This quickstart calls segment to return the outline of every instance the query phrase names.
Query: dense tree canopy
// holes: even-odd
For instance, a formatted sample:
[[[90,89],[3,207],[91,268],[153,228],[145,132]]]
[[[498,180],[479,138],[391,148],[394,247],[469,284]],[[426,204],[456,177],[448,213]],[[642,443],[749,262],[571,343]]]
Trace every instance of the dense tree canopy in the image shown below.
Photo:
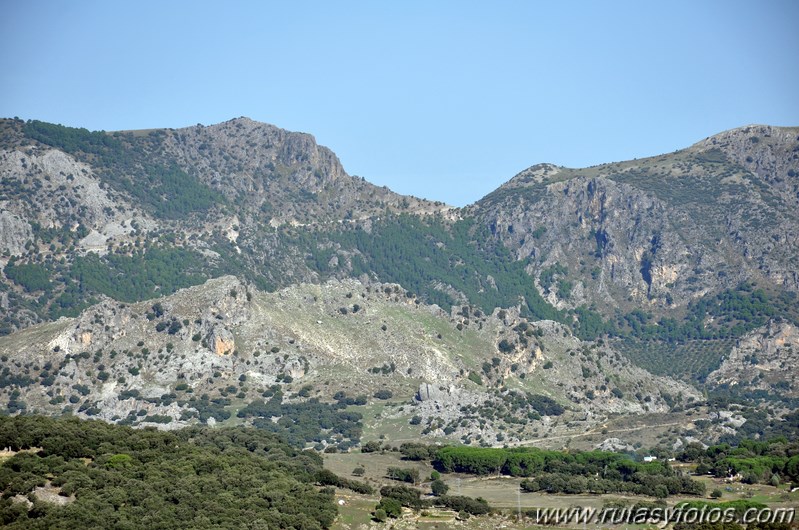
[[[223,429],[191,428],[173,432],[134,429],[91,421],[20,416],[0,418],[0,446],[20,451],[0,465],[0,524],[10,528],[161,528],[276,528],[319,529],[329,527],[336,515],[332,491],[315,485],[323,464],[316,454],[294,450],[271,434],[253,429]],[[42,501],[30,492],[49,483],[72,501],[63,506]],[[29,496],[34,500],[31,509],[13,499],[15,495]]]
[[[651,495],[658,486],[663,486],[665,494],[702,494],[705,486],[674,471],[666,462],[660,461],[649,463],[637,462],[622,454],[602,451],[567,453],[530,448],[487,448],[448,446],[439,450],[434,461],[435,466],[445,472],[460,472],[480,475],[501,474],[534,478],[523,481],[522,486],[526,491],[546,491],[552,493],[594,493],[625,492]]]

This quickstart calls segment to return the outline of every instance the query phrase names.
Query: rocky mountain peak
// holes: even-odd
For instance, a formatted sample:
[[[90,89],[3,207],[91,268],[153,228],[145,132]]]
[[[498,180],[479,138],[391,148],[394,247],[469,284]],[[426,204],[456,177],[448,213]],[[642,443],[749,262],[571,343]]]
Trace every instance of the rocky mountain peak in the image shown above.
[[[799,207],[799,127],[778,127],[766,125],[751,125],[723,132],[696,143],[691,149],[706,151],[717,150],[724,154],[728,160],[745,168],[758,176],[771,186],[782,198]]]
[[[194,126],[168,132],[164,149],[186,165],[218,186],[226,187],[225,180],[236,187],[232,179],[248,180],[262,178],[274,180],[279,177],[290,176],[296,185],[301,186],[310,191],[316,191],[347,176],[337,156],[328,148],[318,145],[311,134],[287,131],[270,124],[258,122],[247,118],[238,118],[209,126]]]
[[[518,187],[522,187],[526,185],[539,184],[544,182],[559,171],[562,167],[549,163],[540,163],[529,167],[516,175],[502,186],[502,188]]]

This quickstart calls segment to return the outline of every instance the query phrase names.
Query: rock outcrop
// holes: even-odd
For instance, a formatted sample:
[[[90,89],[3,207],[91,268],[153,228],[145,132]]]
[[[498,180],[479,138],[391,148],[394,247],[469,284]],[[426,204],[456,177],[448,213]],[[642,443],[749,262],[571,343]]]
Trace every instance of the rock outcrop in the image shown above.
[[[210,339],[211,347],[215,354],[220,356],[227,355],[231,355],[235,349],[235,340],[233,334],[225,328],[217,325],[210,334]]]
[[[29,224],[20,217],[9,211],[3,210],[0,213],[0,253],[6,254],[12,256],[20,256],[25,250],[25,244],[32,240],[33,233]]]
[[[736,388],[748,393],[763,392],[773,394],[779,399],[799,397],[799,327],[786,322],[772,322],[749,333],[737,341],[735,346],[719,367],[708,376],[707,381],[711,387],[719,387]]]

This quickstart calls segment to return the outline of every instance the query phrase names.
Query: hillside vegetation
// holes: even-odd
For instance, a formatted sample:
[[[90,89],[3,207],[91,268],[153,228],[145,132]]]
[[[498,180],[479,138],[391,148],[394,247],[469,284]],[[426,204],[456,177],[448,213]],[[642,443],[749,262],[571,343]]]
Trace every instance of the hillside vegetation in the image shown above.
[[[331,490],[314,486],[315,478],[322,467],[321,458],[312,453],[299,452],[273,436],[253,429],[187,429],[170,433],[151,430],[139,430],[93,421],[36,417],[0,417],[0,446],[10,448],[13,454],[0,464],[0,520],[5,528],[210,528],[236,529],[258,524],[271,528],[314,529],[328,528],[336,516]]]

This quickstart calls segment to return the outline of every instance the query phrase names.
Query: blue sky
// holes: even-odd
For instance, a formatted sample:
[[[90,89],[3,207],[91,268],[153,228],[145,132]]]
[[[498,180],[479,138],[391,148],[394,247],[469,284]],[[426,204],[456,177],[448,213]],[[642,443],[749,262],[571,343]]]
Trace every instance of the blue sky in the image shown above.
[[[575,167],[670,152],[725,129],[756,123],[799,126],[799,1],[584,1],[534,2],[404,1],[400,2],[90,1],[0,0],[0,116],[36,119],[93,129],[112,130],[211,124],[242,116],[311,134],[338,154],[347,171],[397,191],[460,205],[473,202],[530,165],[544,161]]]

